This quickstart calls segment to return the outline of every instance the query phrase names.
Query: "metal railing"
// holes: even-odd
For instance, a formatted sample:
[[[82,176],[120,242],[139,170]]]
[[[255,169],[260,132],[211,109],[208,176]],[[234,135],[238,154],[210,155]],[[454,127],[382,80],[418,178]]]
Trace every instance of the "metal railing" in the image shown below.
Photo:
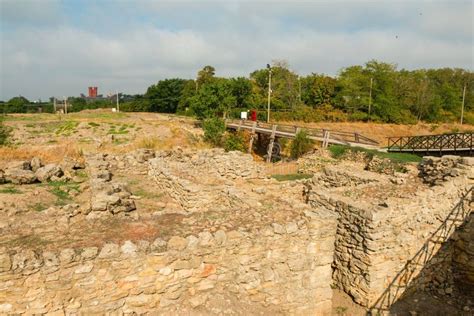
[[[385,312],[388,312],[393,304],[398,301],[409,287],[413,286],[421,275],[424,269],[431,261],[436,259],[438,252],[442,245],[450,239],[456,229],[466,222],[472,212],[473,194],[474,187],[470,186],[465,192],[460,199],[445,218],[439,227],[430,235],[421,248],[417,251],[415,255],[407,261],[403,268],[392,280],[389,285],[373,304],[369,309],[367,315],[381,315]]]

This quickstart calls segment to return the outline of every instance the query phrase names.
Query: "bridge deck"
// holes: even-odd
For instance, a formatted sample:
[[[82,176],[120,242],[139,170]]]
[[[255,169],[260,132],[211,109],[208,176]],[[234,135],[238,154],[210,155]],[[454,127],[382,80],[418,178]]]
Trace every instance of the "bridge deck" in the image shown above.
[[[474,155],[474,133],[450,133],[452,134],[428,135],[413,136],[391,137],[388,138],[388,151],[391,152],[436,153],[455,153]]]
[[[245,130],[254,131],[255,133],[271,135],[274,133],[275,137],[292,138],[294,139],[299,130],[305,130],[307,133],[309,138],[316,141],[326,142],[328,144],[338,144],[354,146],[358,146],[372,148],[378,148],[378,142],[374,140],[355,132],[346,132],[321,129],[308,128],[304,127],[279,124],[273,124],[243,120],[227,120],[226,125],[228,129],[239,130]],[[276,126],[274,131],[273,132],[274,126]]]

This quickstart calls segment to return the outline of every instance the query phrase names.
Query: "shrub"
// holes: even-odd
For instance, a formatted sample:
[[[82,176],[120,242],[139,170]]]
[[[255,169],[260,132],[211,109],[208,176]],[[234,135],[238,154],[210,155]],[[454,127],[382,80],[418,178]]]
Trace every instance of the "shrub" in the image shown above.
[[[243,133],[239,132],[235,133],[228,133],[225,137],[223,146],[226,151],[240,151],[244,152],[245,150],[245,138]]]
[[[210,118],[203,121],[204,139],[205,141],[210,143],[215,146],[220,146],[222,143],[224,133],[226,129],[224,120],[214,117],[216,118]]]
[[[10,130],[4,125],[3,124],[1,117],[0,119],[0,145],[4,145],[7,143],[8,137],[10,133]]]
[[[307,152],[311,149],[313,145],[313,141],[308,137],[307,133],[303,130],[297,133],[294,140],[293,141],[291,147],[291,157],[294,158],[298,158]]]

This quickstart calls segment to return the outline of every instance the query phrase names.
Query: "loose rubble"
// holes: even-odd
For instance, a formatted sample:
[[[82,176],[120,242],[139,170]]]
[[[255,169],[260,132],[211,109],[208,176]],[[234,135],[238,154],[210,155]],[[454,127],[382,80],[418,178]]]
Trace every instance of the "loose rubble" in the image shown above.
[[[84,211],[87,215],[89,219],[94,219],[105,216],[119,214],[124,215],[136,209],[135,202],[131,198],[131,194],[124,183],[113,181],[112,174],[109,169],[109,164],[105,159],[105,155],[100,154],[93,156],[87,157],[86,161],[87,169],[89,173],[89,178],[91,192],[90,207]]]

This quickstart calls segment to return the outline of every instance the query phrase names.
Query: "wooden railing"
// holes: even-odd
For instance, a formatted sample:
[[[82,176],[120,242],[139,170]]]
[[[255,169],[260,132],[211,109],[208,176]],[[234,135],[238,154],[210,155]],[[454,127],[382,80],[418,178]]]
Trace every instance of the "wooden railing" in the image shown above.
[[[256,132],[271,134],[273,129],[273,126],[276,125],[275,135],[279,137],[294,138],[299,130],[305,130],[308,135],[311,139],[323,141],[325,139],[329,139],[329,143],[350,144],[361,144],[373,146],[377,146],[379,145],[377,141],[355,132],[348,132],[325,129],[308,128],[294,125],[275,124],[260,122],[256,122],[245,120],[227,120],[226,123],[229,128],[236,129],[242,129],[251,130],[254,128]]]
[[[414,136],[390,137],[388,139],[388,151],[393,152],[454,152],[452,153],[461,152],[473,152],[473,147],[474,133],[453,133],[451,134],[432,135]]]

